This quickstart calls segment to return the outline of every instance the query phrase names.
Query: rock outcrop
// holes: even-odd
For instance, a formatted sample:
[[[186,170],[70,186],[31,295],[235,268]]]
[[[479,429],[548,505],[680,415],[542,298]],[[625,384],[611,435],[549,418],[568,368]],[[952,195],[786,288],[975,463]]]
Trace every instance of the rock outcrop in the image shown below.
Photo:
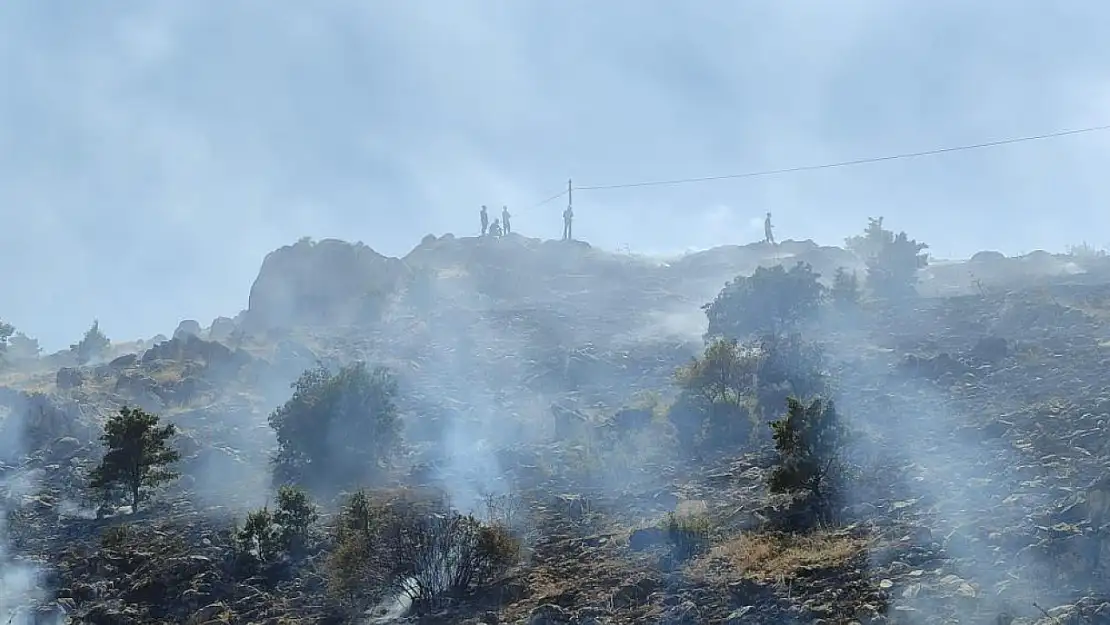
[[[387,300],[396,291],[409,271],[399,259],[382,256],[367,246],[331,239],[315,242],[305,239],[293,245],[283,247],[267,255],[251,290],[246,318],[249,326],[256,329],[275,327],[346,325],[376,318]]]

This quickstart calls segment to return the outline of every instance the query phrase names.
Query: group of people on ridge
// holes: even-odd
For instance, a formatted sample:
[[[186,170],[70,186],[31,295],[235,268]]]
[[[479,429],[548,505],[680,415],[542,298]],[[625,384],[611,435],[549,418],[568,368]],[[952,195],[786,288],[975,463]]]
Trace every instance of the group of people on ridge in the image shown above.
[[[508,210],[507,206],[503,206],[501,220],[495,219],[490,225],[487,207],[483,204],[480,211],[481,227],[481,232],[482,236],[490,235],[488,236],[499,237],[511,233],[511,215]]]
[[[496,238],[512,233],[511,216],[506,205],[502,207],[501,219],[495,219],[490,224],[487,206],[482,204],[480,212],[481,236],[490,236]],[[562,237],[563,241],[572,240],[573,209],[569,204],[563,213],[564,228]],[[764,221],[764,242],[776,246],[771,218],[771,213],[767,211]]]
[[[491,224],[489,218],[488,209],[486,205],[482,205],[480,212],[481,236],[490,236],[496,238],[512,233],[511,222],[511,215],[506,206],[503,206],[500,220],[495,218]],[[563,235],[563,240],[572,240],[572,232],[573,210],[569,205],[563,213],[564,226]]]

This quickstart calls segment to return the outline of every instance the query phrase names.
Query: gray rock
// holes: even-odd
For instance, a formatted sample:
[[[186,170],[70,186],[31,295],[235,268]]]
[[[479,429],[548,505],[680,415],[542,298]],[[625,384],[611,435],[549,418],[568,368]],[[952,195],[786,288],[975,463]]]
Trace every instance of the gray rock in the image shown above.
[[[569,625],[575,620],[571,612],[565,608],[554,604],[542,604],[532,610],[527,621],[528,625]]]

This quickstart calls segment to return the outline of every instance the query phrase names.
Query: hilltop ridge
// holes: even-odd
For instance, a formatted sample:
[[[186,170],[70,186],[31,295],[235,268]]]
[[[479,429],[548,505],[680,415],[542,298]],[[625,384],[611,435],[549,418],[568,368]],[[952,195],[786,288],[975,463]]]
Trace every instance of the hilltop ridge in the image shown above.
[[[1104,255],[1034,253],[1013,259],[985,251],[967,261],[933,262],[918,272],[917,294],[898,301],[866,297],[848,312],[827,301],[811,324],[794,328],[821,345],[840,408],[860,434],[853,450],[868,469],[841,512],[843,525],[808,534],[783,534],[771,520],[794,514],[790,500],[767,491],[772,457],[765,420],[779,415],[778,389],[757,388],[728,406],[738,420],[697,433],[698,448],[682,432],[692,399],[678,371],[708,354],[705,310],[727,282],[763,267],[809,263],[827,285],[838,268],[865,273],[866,265],[850,251],[809,241],[724,246],[666,259],[608,252],[581,242],[544,241],[512,235],[497,239],[447,236],[425,238],[404,257],[390,258],[359,242],[302,240],[268,254],[252,287],[247,311],[208,324],[184,319],[168,337],[112,345],[86,362],[72,351],[16,361],[0,375],[0,481],[12,524],[0,542],[0,609],[14,602],[3,591],[43,573],[36,595],[18,601],[40,603],[42,623],[65,611],[78,623],[361,622],[328,585],[327,557],[290,562],[275,582],[238,569],[232,522],[273,502],[273,460],[280,441],[267,418],[291,397],[290,383],[319,365],[332,372],[357,361],[385,367],[395,376],[401,447],[379,489],[435,490],[460,511],[486,510],[492,497],[522,497],[528,556],[499,579],[493,597],[459,597],[420,612],[418,622],[550,624],[754,622],[958,623],[978,618],[1015,625],[1110,612],[1110,595],[1099,588],[1097,511],[1082,490],[1110,467],[1110,451],[1101,435],[1110,404],[1100,368],[1110,341],[1110,270]],[[140,407],[176,426],[181,475],[144,514],[109,508],[99,516],[88,499],[88,473],[104,452],[98,439],[104,420],[124,406]],[[680,557],[670,551],[669,514],[706,523],[705,549]],[[321,495],[318,550],[330,554],[336,502]],[[1029,606],[1028,596],[1055,606],[1049,618]],[[775,374],[743,369],[741,385]],[[33,556],[42,566],[21,564],[7,555]],[[744,344],[746,358],[765,349],[759,342]]]

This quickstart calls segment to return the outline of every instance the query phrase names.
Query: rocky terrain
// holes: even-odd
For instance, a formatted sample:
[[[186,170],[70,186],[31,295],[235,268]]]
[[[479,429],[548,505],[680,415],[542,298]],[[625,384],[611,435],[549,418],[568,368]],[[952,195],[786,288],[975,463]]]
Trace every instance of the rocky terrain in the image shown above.
[[[290,396],[290,384],[306,368],[362,360],[391,367],[399,376],[405,452],[385,486],[439,488],[462,512],[480,511],[492,495],[517,501],[525,555],[492,589],[391,616],[422,623],[1110,623],[1097,484],[1109,469],[1110,268],[1104,257],[1035,253],[1016,259],[985,252],[966,262],[934,263],[920,272],[919,297],[894,303],[866,301],[855,315],[825,315],[807,332],[827,350],[839,408],[855,433],[852,458],[860,469],[836,522],[806,533],[781,532],[771,521],[791,504],[765,486],[773,463],[768,431],[746,448],[682,454],[666,442],[665,409],[677,394],[673,372],[703,351],[707,304],[730,279],[761,267],[807,261],[828,281],[838,267],[863,271],[864,263],[846,250],[803,242],[719,248],[666,261],[614,254],[577,242],[447,237],[428,237],[403,259],[384,258],[362,244],[304,240],[271,253],[264,261],[245,312],[207,324],[184,320],[170,337],[115,345],[105,358],[79,365],[67,351],[0,368],[0,485],[7,514],[2,523],[0,613],[12,623],[311,623],[386,622],[380,615],[350,616],[329,591],[325,544],[281,579],[241,574],[231,561],[233,524],[273,499],[269,463],[276,441],[266,416]],[[181,476],[139,513],[97,511],[87,492],[88,474],[104,452],[97,438],[106,417],[125,405],[142,407],[177,425]],[[669,513],[705,521],[705,544],[686,554],[659,527]],[[335,502],[320,500],[322,533],[334,517]]]

